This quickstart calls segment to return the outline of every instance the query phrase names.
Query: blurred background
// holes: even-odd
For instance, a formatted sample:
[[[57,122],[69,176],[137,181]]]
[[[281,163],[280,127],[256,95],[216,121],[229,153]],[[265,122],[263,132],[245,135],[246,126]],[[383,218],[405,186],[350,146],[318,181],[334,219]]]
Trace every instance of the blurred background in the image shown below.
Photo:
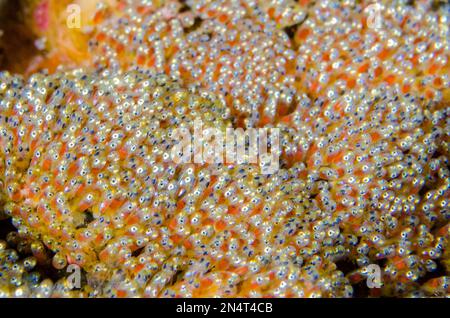
[[[27,11],[26,6],[29,1],[17,0],[0,0],[0,70],[8,70],[12,72],[22,73],[26,71],[30,59],[38,53],[34,43],[36,41],[36,37],[30,27],[27,27],[26,19]]]

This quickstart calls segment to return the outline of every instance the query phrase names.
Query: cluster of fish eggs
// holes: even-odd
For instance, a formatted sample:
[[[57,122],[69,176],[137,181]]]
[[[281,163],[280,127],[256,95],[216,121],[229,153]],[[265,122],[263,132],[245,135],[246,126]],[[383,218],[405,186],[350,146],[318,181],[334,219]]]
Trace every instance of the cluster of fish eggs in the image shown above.
[[[444,251],[448,235],[448,204],[449,190],[448,147],[448,109],[432,102],[426,102],[414,96],[403,96],[397,91],[387,90],[378,99],[363,97],[355,102],[351,95],[345,95],[341,101],[342,113],[332,113],[333,104],[321,110],[315,106],[306,106],[302,112],[294,113],[291,118],[296,124],[295,129],[287,128],[289,133],[299,140],[301,146],[296,148],[293,156],[288,157],[292,161],[300,159],[306,161],[306,169],[317,178],[327,182],[327,187],[316,195],[325,204],[322,208],[341,217],[346,232],[356,236],[353,260],[360,266],[367,266],[375,260],[386,260],[385,285],[390,270],[396,283],[398,278],[405,276],[414,281],[421,277],[427,269],[435,270],[437,266],[434,260],[439,259]],[[404,266],[404,262],[410,257],[414,258],[413,266]]]
[[[25,239],[20,237],[17,232],[11,232],[7,235],[6,240],[0,240],[0,267],[1,271],[0,280],[0,297],[30,298],[67,297],[82,297],[84,292],[74,289],[70,280],[62,274],[58,274],[56,278],[46,274],[51,266],[51,260],[44,246],[41,242]]]
[[[381,28],[370,27],[364,8],[371,3],[352,1],[189,1],[185,2],[120,1],[120,11],[105,6],[98,9],[96,30],[90,43],[93,69],[33,75],[29,80],[3,73],[1,77],[1,171],[3,214],[11,218],[20,236],[40,247],[32,254],[63,273],[68,264],[77,264],[83,271],[84,285],[77,295],[116,297],[138,296],[157,297],[247,296],[304,297],[351,297],[355,286],[366,282],[369,264],[381,266],[382,286],[371,291],[372,296],[441,296],[449,294],[449,188],[449,90],[448,5],[434,6],[432,1],[381,3]],[[191,128],[198,117],[209,127],[275,127],[281,129],[281,169],[271,175],[261,175],[256,165],[174,164],[169,151],[176,143],[170,135],[176,127]],[[3,296],[23,295],[22,289],[35,290],[26,279],[20,284],[11,280],[16,258],[2,258],[7,279],[0,280]],[[74,296],[73,290],[63,287],[55,295]]]
[[[130,6],[123,12],[109,20],[106,8],[101,17],[106,20],[99,28],[91,44],[95,64],[120,69],[134,65],[159,72],[163,72],[180,79],[188,85],[196,86],[206,91],[215,93],[233,112],[233,118],[237,125],[244,127],[260,126],[273,121],[280,113],[286,112],[295,100],[295,53],[287,35],[267,13],[272,8],[267,1],[242,1],[229,0],[225,1],[191,1],[186,2],[193,7],[192,11],[186,11],[178,1],[166,1],[162,7]],[[304,13],[295,17],[288,15],[284,19],[291,23],[300,22],[304,19]]]
[[[298,74],[305,89],[311,96],[318,97],[323,96],[332,99],[346,91],[366,89],[383,83],[400,88],[401,93],[418,92],[429,100],[442,100],[444,94],[448,101],[449,95],[449,45],[450,31],[449,26],[450,13],[447,5],[432,9],[433,1],[414,1],[414,5],[404,5],[403,1],[398,1],[372,4],[368,1],[357,2],[328,0],[321,2],[312,9],[313,14],[297,29],[294,39],[297,49],[297,64]]]
[[[344,241],[333,215],[325,215],[314,199],[309,197],[307,190],[317,186],[312,178],[302,178],[304,164],[280,170],[272,175],[261,175],[257,165],[219,165],[211,168],[207,164],[177,165],[170,154],[177,141],[170,137],[175,127],[193,128],[194,120],[201,119],[205,126],[225,130],[229,125],[228,110],[219,102],[191,93],[166,76],[140,71],[118,74],[111,73],[87,74],[79,69],[71,72],[51,75],[35,74],[26,82],[17,77],[3,73],[1,143],[4,154],[2,171],[7,199],[4,211],[12,220],[21,236],[39,238],[54,254],[52,264],[57,269],[63,269],[69,264],[76,264],[84,270],[95,295],[116,296],[192,296],[231,295],[254,296],[300,296],[317,295],[342,296],[351,294],[348,282],[331,261],[342,256],[344,249],[335,243]],[[327,239],[325,247],[311,238],[310,221],[319,221],[316,232]],[[321,250],[326,251],[327,258],[315,255]]]

